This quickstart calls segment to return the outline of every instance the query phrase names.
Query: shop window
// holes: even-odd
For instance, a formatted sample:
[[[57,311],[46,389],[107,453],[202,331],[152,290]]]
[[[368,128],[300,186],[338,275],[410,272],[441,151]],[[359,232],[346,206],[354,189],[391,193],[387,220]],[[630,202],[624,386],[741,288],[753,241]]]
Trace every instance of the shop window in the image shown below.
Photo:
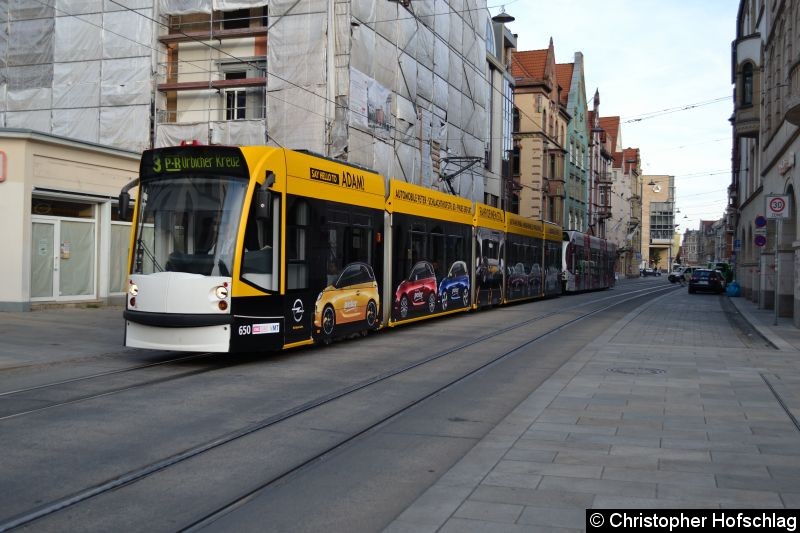
[[[35,215],[53,216],[75,218],[80,218],[89,219],[94,218],[94,204],[86,204],[46,198],[32,198],[31,213]]]

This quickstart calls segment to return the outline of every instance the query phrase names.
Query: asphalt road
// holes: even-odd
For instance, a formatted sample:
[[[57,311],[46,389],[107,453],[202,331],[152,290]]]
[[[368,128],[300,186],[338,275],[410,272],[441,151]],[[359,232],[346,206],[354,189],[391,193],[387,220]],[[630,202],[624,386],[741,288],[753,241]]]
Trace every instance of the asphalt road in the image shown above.
[[[0,508],[0,529],[19,523],[34,531],[84,530],[173,531],[192,526],[209,530],[332,531],[378,531],[388,524],[578,350],[634,308],[657,297],[646,288],[672,289],[666,284],[644,278],[612,290],[453,316],[329,346],[267,355],[216,356],[195,358],[126,370],[187,355],[125,350],[82,354],[72,342],[59,358],[40,351],[30,357],[18,351],[19,364],[0,370],[0,446],[3,451],[0,479],[4,494]],[[603,307],[638,289],[638,296],[544,337],[538,337],[591,309]],[[442,356],[394,375],[390,373],[436,354]],[[93,379],[41,386],[100,373]],[[35,386],[41,387],[14,394],[8,392]],[[309,412],[295,412],[317,402]],[[500,353],[508,356],[492,364]]]

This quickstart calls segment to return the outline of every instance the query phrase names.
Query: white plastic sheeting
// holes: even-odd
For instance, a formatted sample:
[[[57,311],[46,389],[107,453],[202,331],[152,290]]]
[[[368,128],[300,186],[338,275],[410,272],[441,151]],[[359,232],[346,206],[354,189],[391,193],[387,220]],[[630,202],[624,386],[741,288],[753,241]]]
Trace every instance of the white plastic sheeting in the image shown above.
[[[90,15],[82,15],[78,17],[66,17],[60,18],[55,26],[55,48],[54,61],[59,62],[71,62],[97,60],[102,59],[103,45],[103,34],[102,17],[99,13]],[[76,39],[76,35],[80,35],[84,38]]]
[[[102,0],[57,0],[51,5],[35,0],[15,0],[0,3],[0,37],[0,115],[0,124],[10,127],[26,128],[131,150],[142,150],[150,145],[150,104],[152,93],[153,0],[119,0],[121,5]]]
[[[490,87],[486,79],[485,30],[488,13],[485,0],[415,0],[408,10],[399,3],[380,0],[276,0],[270,3],[270,22],[268,72],[268,131],[271,138],[284,145],[347,156],[350,161],[373,168],[386,175],[440,189],[445,188],[432,166],[432,142],[436,140],[440,155],[484,157],[484,144],[489,140],[487,104]],[[483,179],[480,164],[456,180],[463,196],[483,202]],[[335,49],[330,51],[328,9],[335,9]],[[328,83],[335,88],[335,107],[324,89]],[[335,56],[335,69],[329,69],[328,55]],[[282,105],[281,99],[294,105]]]
[[[150,124],[150,105],[128,106],[106,107],[100,107],[100,123],[99,138],[106,144],[125,148],[132,151],[142,151],[150,146],[149,132]]]
[[[209,130],[209,126],[207,122],[200,122],[196,123],[168,124],[160,124],[156,131],[155,147],[176,146],[180,145],[182,141],[198,140],[202,143],[208,143]]]
[[[120,0],[119,4],[105,0],[55,0],[55,8],[34,0],[0,1],[0,47],[0,125],[34,128],[134,150],[149,146],[150,104],[153,97],[154,65],[152,46],[158,29],[150,18],[155,15],[183,15],[269,6],[269,42],[267,62],[266,119],[195,124],[158,124],[156,146],[179,144],[181,140],[197,139],[228,144],[273,143],[341,156],[394,177],[444,190],[437,172],[452,172],[454,168],[433,168],[433,155],[483,157],[488,135],[489,84],[486,79],[485,36],[488,13],[485,0],[414,0],[409,8],[387,0]],[[456,180],[460,194],[483,201],[481,170],[479,165]],[[439,154],[432,154],[434,141]]]
[[[157,129],[155,147],[175,146],[184,141],[198,140],[204,144],[243,145],[262,145],[267,143],[265,134],[266,126],[264,119],[256,119],[252,120],[220,121],[172,124],[161,124]]]
[[[210,14],[212,10],[221,11],[229,11],[266,6],[269,2],[266,0],[159,0],[160,13],[167,15],[184,15],[198,13]]]
[[[54,2],[56,15],[78,15],[99,13],[103,11],[103,0],[57,0]]]
[[[100,107],[101,61],[90,61],[63,63],[54,64],[53,85],[53,108],[79,108]]]
[[[52,112],[52,133],[57,135],[90,142],[95,142],[99,138],[100,116],[100,108],[95,107],[91,108],[55,109]]]
[[[114,58],[149,57],[151,51],[152,33],[154,29],[152,21],[153,15],[152,9],[134,11],[123,11],[104,14],[103,19],[103,58]]]
[[[101,85],[101,106],[117,106],[143,104],[149,104],[151,99],[150,93],[152,86],[150,75],[150,58],[139,57],[135,58],[108,60],[103,62]]]
[[[328,129],[333,121],[333,116],[329,116],[332,107],[327,88],[329,70],[327,60],[328,1],[324,0],[275,0],[270,3],[271,30],[269,34],[267,90],[267,129],[270,139],[283,146],[291,148],[305,148],[325,153],[328,140]]]

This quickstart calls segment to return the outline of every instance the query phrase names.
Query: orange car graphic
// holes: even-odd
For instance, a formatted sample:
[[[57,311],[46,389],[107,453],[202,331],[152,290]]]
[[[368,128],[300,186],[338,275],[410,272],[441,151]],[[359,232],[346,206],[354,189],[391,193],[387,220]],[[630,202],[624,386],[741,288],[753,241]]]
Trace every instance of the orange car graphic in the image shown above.
[[[378,286],[371,266],[362,262],[355,262],[347,265],[334,284],[327,287],[319,294],[315,305],[314,320],[314,330],[325,339],[333,338],[336,326],[347,324],[354,325],[362,321],[365,330],[374,329],[378,326],[379,300]]]

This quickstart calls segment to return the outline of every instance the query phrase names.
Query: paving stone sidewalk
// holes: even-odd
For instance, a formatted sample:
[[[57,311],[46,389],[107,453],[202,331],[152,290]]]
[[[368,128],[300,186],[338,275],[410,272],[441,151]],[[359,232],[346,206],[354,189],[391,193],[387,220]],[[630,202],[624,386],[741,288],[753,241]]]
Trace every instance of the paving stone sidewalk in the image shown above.
[[[748,300],[711,295],[690,295],[679,289],[628,315],[565,364],[389,526],[385,532],[462,532],[583,531],[586,508],[800,508],[800,432],[795,424],[800,415],[800,350],[800,333],[786,318],[773,325],[771,312],[759,310]],[[727,317],[737,315],[768,339],[736,329]]]

